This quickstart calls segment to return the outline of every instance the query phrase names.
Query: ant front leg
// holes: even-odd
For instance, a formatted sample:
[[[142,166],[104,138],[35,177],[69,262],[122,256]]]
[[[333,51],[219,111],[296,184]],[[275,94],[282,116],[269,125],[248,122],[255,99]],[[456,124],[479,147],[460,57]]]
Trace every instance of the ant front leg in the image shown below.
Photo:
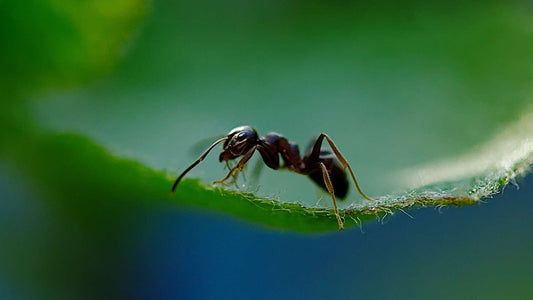
[[[222,184],[231,177],[233,173],[237,170],[241,171],[252,156],[259,146],[255,146],[249,150],[244,156],[228,173],[223,179],[216,181],[213,182],[213,184]]]
[[[344,231],[343,222],[338,212],[333,186],[330,179],[327,169],[324,164],[320,161],[320,165],[322,172],[323,178],[328,191],[331,195],[334,207],[334,212],[338,222],[339,227],[339,231]]]
[[[231,182],[226,185],[236,184],[234,185],[238,188],[237,183],[236,183],[238,178],[238,173],[236,172],[232,174],[232,178]],[[232,169],[233,166],[231,165],[229,160],[227,161],[225,161],[226,168],[225,169],[229,170],[228,171]],[[244,173],[243,174],[244,176]]]
[[[324,133],[321,133],[314,145],[311,153],[309,157],[314,160],[318,160],[320,154],[322,142],[325,137],[332,150],[345,169],[349,169],[348,170],[353,180],[357,190],[361,196],[367,200],[372,201],[374,200],[364,194],[360,188],[358,183],[352,170],[349,164],[346,160],[342,155],[334,143],[328,135]]]

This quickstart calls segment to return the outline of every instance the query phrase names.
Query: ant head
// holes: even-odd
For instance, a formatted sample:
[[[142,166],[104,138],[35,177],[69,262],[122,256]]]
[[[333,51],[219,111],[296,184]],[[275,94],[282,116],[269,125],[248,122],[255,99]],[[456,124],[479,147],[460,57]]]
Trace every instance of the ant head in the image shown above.
[[[228,133],[227,138],[224,144],[223,150],[219,157],[219,162],[230,160],[235,158],[244,154],[254,146],[257,144],[258,136],[257,131],[250,126],[242,126],[233,129]]]

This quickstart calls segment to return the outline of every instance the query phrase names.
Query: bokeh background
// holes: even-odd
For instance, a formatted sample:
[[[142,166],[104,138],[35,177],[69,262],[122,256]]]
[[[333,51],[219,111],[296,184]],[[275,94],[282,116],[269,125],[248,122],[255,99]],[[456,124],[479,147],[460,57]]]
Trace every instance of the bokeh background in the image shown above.
[[[377,3],[334,1],[198,1],[48,1],[0,1],[1,124],[0,191],[0,299],[108,298],[215,299],[258,298],[441,298],[526,299],[531,293],[531,223],[533,180],[530,176],[480,204],[468,207],[409,210],[410,217],[399,212],[382,220],[368,222],[342,233],[308,234],[281,231],[174,202],[152,202],[149,194],[116,193],[113,184],[98,186],[76,181],[76,175],[94,172],[99,162],[84,162],[79,172],[64,164],[77,153],[53,153],[69,144],[83,156],[84,149],[76,149],[76,140],[44,139],[40,135],[61,132],[89,138],[115,155],[138,161],[143,165],[175,174],[194,160],[198,146],[238,125],[252,124],[262,132],[279,131],[305,147],[310,138],[323,131],[331,135],[354,166],[364,188],[371,195],[381,195],[406,188],[401,170],[471,153],[529,110],[533,93],[533,8],[530,1],[466,3],[450,1],[381,1]],[[329,206],[328,200],[304,176],[264,169],[258,182],[242,181],[240,188],[267,197],[310,205]],[[225,174],[215,155],[189,174],[208,182]],[[340,206],[359,200],[353,195]]]

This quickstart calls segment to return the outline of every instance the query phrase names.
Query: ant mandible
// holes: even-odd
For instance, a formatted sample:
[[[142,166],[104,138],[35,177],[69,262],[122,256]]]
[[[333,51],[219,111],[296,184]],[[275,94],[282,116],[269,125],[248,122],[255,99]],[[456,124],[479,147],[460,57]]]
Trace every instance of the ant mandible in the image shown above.
[[[345,169],[348,170],[360,195],[367,200],[372,200],[362,192],[350,166],[328,135],[324,133],[320,134],[311,150],[301,159],[298,145],[289,141],[283,136],[274,132],[268,133],[264,138],[259,138],[257,131],[250,126],[241,126],[230,131],[227,136],[216,141],[191,165],[178,176],[171,189],[173,193],[181,179],[193,168],[200,163],[217,144],[224,142],[222,151],[219,156],[219,162],[228,161],[243,156],[241,160],[235,165],[223,179],[213,182],[213,184],[222,184],[232,176],[237,170],[241,171],[254,153],[258,151],[267,166],[275,170],[281,167],[300,174],[309,176],[318,186],[330,193],[333,202],[334,210],[340,230],[344,229],[342,220],[338,212],[336,201],[336,197],[343,199],[346,195],[348,190],[348,182]],[[325,137],[335,155],[328,150],[322,149],[322,143]],[[280,166],[280,154],[284,164]]]

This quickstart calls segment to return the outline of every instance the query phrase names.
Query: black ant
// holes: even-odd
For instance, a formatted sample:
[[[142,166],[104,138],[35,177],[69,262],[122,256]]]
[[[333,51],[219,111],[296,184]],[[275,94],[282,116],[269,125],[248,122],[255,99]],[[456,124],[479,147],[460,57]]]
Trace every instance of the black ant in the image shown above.
[[[342,220],[338,212],[335,196],[342,199],[346,196],[348,189],[348,182],[345,169],[348,170],[360,195],[367,200],[372,200],[361,191],[350,165],[341,154],[329,136],[324,133],[320,134],[310,151],[301,159],[298,145],[289,141],[283,136],[274,132],[268,133],[264,138],[259,138],[258,133],[250,126],[241,126],[230,131],[227,136],[216,141],[191,165],[181,173],[174,183],[171,190],[173,194],[181,179],[193,168],[200,163],[217,144],[224,142],[223,149],[219,156],[219,161],[227,162],[240,156],[244,156],[229,172],[223,179],[213,182],[213,184],[222,184],[232,176],[236,170],[241,171],[254,153],[258,151],[267,166],[275,170],[280,168],[279,154],[283,160],[284,165],[281,167],[300,174],[307,175],[317,184],[331,195],[338,224],[340,231],[344,229]],[[333,152],[321,148],[324,137],[327,141]]]

